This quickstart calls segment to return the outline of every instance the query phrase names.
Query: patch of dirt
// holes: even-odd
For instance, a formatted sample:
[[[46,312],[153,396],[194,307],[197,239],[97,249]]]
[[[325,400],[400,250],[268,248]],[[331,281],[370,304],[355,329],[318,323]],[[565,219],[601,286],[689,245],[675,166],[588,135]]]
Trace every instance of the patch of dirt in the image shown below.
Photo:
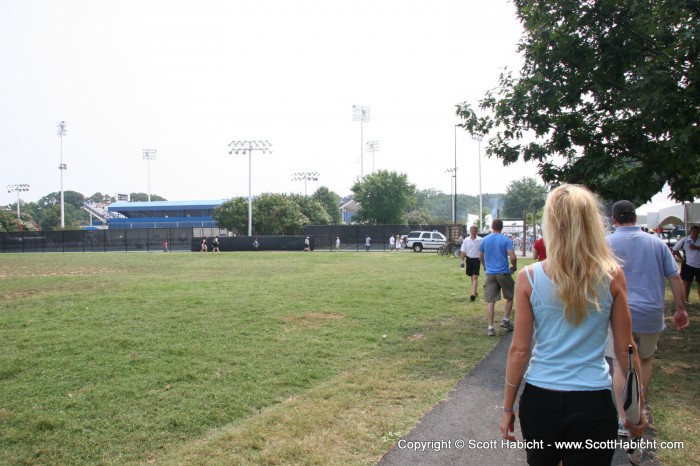
[[[345,318],[345,315],[338,313],[308,312],[301,315],[288,315],[281,318],[286,323],[299,327],[308,328],[316,328],[321,326],[323,322],[330,320],[341,319]]]
[[[86,276],[109,273],[124,273],[128,270],[121,270],[105,267],[92,267],[88,268],[72,269],[68,270],[63,268],[45,269],[38,272],[34,269],[30,269],[0,270],[0,279],[16,278],[27,277],[27,276],[36,277],[79,276]]]

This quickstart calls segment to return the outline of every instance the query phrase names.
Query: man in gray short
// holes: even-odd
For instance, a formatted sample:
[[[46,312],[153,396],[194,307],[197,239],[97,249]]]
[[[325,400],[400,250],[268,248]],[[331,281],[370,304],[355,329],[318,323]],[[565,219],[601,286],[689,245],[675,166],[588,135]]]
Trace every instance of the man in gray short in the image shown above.
[[[509,318],[512,310],[514,294],[514,282],[512,275],[517,269],[517,258],[515,254],[512,240],[501,234],[504,222],[500,219],[494,219],[492,223],[492,233],[483,238],[479,247],[480,259],[485,271],[484,294],[484,299],[487,303],[487,336],[493,336],[497,335],[493,326],[495,310],[495,302],[501,299],[501,291],[505,300],[504,307],[504,316],[500,326],[510,331],[514,328]],[[511,264],[509,268],[508,261],[509,257]]]
[[[668,278],[675,303],[675,311],[674,320],[677,330],[687,327],[689,323],[684,301],[683,288],[676,263],[667,245],[660,239],[642,231],[636,224],[635,206],[629,201],[624,200],[614,203],[612,210],[612,217],[617,230],[606,238],[615,255],[621,260],[621,266],[625,273],[627,285],[629,306],[632,319],[632,330],[637,346],[641,369],[640,379],[643,389],[647,389],[652,377],[652,362],[660,335],[664,328],[664,299],[666,278]],[[618,434],[627,435],[623,427],[625,419],[621,401],[625,377],[615,361],[613,372],[613,386],[619,419]],[[606,356],[616,359],[611,347],[612,337],[609,335]]]

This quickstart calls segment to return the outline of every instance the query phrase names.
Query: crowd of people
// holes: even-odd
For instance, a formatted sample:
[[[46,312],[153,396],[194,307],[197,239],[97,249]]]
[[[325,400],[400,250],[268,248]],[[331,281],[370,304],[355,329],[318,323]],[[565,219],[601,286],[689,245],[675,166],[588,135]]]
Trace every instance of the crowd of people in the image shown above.
[[[491,225],[492,233],[480,239],[474,226],[461,246],[461,265],[469,278],[467,289],[471,302],[478,298],[478,277],[482,267],[485,275],[483,287],[488,336],[497,335],[494,326],[495,304],[503,298],[503,317],[499,326],[514,332],[508,356],[504,386],[503,413],[498,426],[504,439],[514,440],[515,405],[520,386],[524,384],[519,403],[520,428],[525,441],[528,464],[610,464],[615,451],[614,444],[619,436],[641,439],[648,423],[644,408],[647,390],[652,380],[652,368],[658,340],[665,327],[664,310],[665,287],[668,280],[674,302],[673,321],[677,332],[690,325],[686,308],[692,281],[700,282],[700,227],[693,227],[688,238],[678,242],[673,252],[660,238],[642,231],[636,224],[635,206],[629,201],[618,201],[611,210],[616,232],[608,235],[600,201],[589,189],[578,185],[565,184],[549,192],[544,210],[543,237],[533,244],[534,263],[518,271],[513,239],[502,233],[504,223],[496,218]],[[631,351],[632,366],[639,375],[641,412],[638,419],[628,419],[623,408],[623,388],[629,369],[628,357]],[[557,449],[557,441],[594,441],[611,448],[583,449]],[[680,273],[673,254],[682,261]],[[515,321],[509,320],[515,308]]]
[[[405,237],[398,235],[390,235],[389,240],[389,248],[390,252],[397,251],[402,251],[405,249],[406,245],[405,241]]]

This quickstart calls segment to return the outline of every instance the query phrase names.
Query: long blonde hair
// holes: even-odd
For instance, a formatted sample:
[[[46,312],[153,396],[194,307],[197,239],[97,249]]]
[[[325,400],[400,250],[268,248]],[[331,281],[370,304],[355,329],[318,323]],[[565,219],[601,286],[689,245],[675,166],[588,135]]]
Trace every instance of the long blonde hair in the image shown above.
[[[605,238],[606,234],[601,207],[597,196],[583,186],[571,184],[563,184],[550,192],[545,205],[543,219],[543,235],[547,250],[547,260],[549,267],[549,276],[558,287],[558,295],[564,306],[566,320],[575,325],[580,324],[586,316],[590,304],[600,311],[599,294],[602,284],[607,282],[617,268],[615,257],[609,248]]]

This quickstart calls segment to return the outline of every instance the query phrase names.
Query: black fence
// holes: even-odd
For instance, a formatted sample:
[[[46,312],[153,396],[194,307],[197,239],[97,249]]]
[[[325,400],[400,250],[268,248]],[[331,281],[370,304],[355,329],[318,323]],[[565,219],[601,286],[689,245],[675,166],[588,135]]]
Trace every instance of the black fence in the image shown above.
[[[0,253],[62,252],[136,252],[163,251],[167,240],[168,251],[191,251],[193,233],[192,228],[180,228],[178,229],[140,229],[118,230],[73,230],[29,232],[6,232],[0,233]]]
[[[159,252],[164,250],[166,241],[169,251],[201,251],[201,233],[195,236],[192,228],[158,228],[160,229],[86,230],[4,232],[0,233],[0,253],[75,252]],[[239,237],[219,237],[220,251],[235,251],[254,250],[253,241],[258,240],[258,250],[303,250],[305,237],[309,236],[311,249],[321,251],[336,251],[336,238],[340,238],[340,251],[365,251],[366,236],[371,237],[369,251],[382,251],[389,250],[389,237],[404,236],[415,230],[437,230],[446,235],[447,225],[326,225],[305,227],[303,235]],[[213,236],[207,236],[208,252],[213,249]]]
[[[313,238],[313,249],[318,250],[329,250],[334,251],[336,247],[336,238],[340,239],[340,251],[365,251],[366,237],[370,236],[370,251],[384,251],[389,250],[389,236],[405,236],[412,231],[421,230],[430,231],[437,230],[447,236],[447,225],[441,224],[439,225],[328,225],[308,226],[304,228],[305,234]]]
[[[219,249],[220,252],[231,251],[303,251],[305,248],[305,240],[306,236],[300,235],[280,235],[278,236],[244,236],[218,237]],[[202,240],[206,240],[207,252],[213,252],[215,247],[214,242],[215,236],[198,236],[192,238],[191,251],[198,252],[204,252],[202,245]],[[314,238],[310,237],[310,247],[313,251],[314,243]]]

